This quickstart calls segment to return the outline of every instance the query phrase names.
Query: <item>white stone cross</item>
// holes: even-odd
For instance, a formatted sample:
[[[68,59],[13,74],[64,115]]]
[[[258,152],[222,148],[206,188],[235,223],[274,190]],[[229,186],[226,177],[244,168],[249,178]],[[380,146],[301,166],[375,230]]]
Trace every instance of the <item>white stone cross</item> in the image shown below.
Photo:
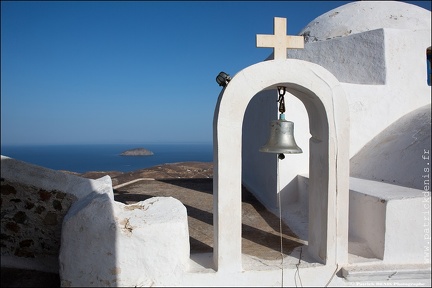
[[[304,48],[304,40],[303,36],[287,36],[287,29],[286,18],[274,17],[274,35],[267,35],[257,34],[256,41],[256,46],[258,47],[274,48],[274,59],[287,59],[287,49],[291,49],[296,48],[300,49]]]

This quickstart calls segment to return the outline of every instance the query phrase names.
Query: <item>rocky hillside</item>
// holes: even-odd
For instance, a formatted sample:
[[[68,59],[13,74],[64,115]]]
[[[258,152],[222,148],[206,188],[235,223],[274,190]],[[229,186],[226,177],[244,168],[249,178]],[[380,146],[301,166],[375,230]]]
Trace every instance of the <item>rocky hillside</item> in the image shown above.
[[[91,179],[97,179],[106,175],[108,175],[112,178],[113,186],[119,185],[137,179],[142,178],[165,179],[190,178],[213,178],[213,162],[179,162],[177,163],[171,163],[159,165],[130,172],[108,171],[92,171],[81,174],[65,171],[65,172]]]

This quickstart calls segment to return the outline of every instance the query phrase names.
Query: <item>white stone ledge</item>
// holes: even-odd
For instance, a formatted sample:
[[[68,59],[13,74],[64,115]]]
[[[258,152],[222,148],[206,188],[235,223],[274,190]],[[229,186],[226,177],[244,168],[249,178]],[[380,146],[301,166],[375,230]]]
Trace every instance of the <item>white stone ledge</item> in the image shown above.
[[[394,200],[400,200],[404,199],[413,198],[423,197],[423,192],[422,190],[406,187],[375,181],[362,179],[358,178],[350,177],[350,191],[364,194],[369,196],[378,198],[385,201]]]
[[[422,190],[405,187],[374,181],[350,177],[349,236],[359,243],[351,242],[349,249],[356,252],[360,257],[380,259],[385,264],[414,264],[425,263],[425,247],[430,244],[425,237],[424,224],[425,226],[424,213],[428,211],[424,205],[425,196]],[[358,243],[362,245],[362,249],[355,249]]]
[[[351,281],[386,281],[391,280],[414,279],[431,279],[431,266],[427,264],[419,264],[415,265],[368,265],[348,267],[344,267],[341,269],[342,275],[346,280]]]

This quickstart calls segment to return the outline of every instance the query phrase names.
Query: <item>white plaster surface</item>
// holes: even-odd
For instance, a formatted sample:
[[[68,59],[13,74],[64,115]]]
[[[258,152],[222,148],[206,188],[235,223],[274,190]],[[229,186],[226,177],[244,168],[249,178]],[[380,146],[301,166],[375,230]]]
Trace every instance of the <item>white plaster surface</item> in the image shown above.
[[[429,177],[423,178],[428,173],[424,170],[429,168],[431,161],[431,110],[430,103],[400,118],[368,143],[352,158],[350,162],[351,176],[366,179],[384,182],[422,190],[427,186],[431,186]]]
[[[416,30],[430,30],[431,24],[431,16],[429,11],[415,5],[397,1],[354,1],[354,2],[343,5],[327,12],[314,19],[300,31],[299,35],[304,35],[306,42],[322,41],[377,29],[386,28]]]
[[[84,178],[32,164],[1,155],[1,172],[2,178],[15,182],[37,187],[49,191],[56,190],[74,195],[79,199],[85,197],[92,192],[107,194],[112,200],[114,197],[111,178],[107,175],[96,180]]]
[[[383,260],[383,263],[398,264],[403,264],[428,263],[425,260],[425,248],[428,244],[425,238],[424,213],[428,211],[424,206],[425,195],[423,190],[415,189],[374,181],[350,177],[350,224],[349,229],[351,237],[364,240],[375,258]],[[372,255],[362,255],[369,258]],[[428,261],[430,264],[430,256]]]
[[[306,44],[305,49],[291,51],[290,58],[301,59],[316,63],[326,68],[337,77],[346,93],[350,112],[351,125],[350,156],[355,155],[364,145],[399,118],[412,111],[430,103],[431,87],[427,85],[426,50],[431,44],[431,30],[399,30],[387,28],[380,30],[375,30],[340,38]],[[296,117],[291,120],[297,125],[303,122],[303,119]]]
[[[348,172],[349,118],[347,105],[343,89],[331,73],[316,64],[293,59],[260,62],[245,69],[234,76],[219,97],[214,120],[214,148],[215,154],[214,196],[215,214],[214,218],[215,236],[215,264],[218,269],[225,267],[239,267],[240,260],[241,224],[241,198],[241,179],[242,133],[243,116],[250,101],[258,92],[280,86],[287,86],[287,91],[303,102],[309,115],[311,140],[310,157],[312,165],[310,190],[309,207],[314,213],[309,219],[309,240],[308,251],[319,262],[330,263],[347,261],[348,239],[347,221],[348,205]],[[262,190],[262,194],[278,192]],[[277,157],[270,153],[267,157]]]
[[[340,38],[335,38],[324,41],[306,43],[304,50],[294,50],[289,52],[289,58],[300,59],[316,63],[324,67],[334,74],[340,82],[350,83],[376,85],[378,84],[382,85],[386,83],[386,75],[387,71],[385,55],[386,50],[383,29],[375,29],[377,30],[366,31],[362,33],[350,35]]]
[[[62,234],[62,244],[60,254],[60,274],[62,286],[66,287],[85,286],[120,286],[133,287],[161,285],[176,283],[181,274],[188,269],[190,248],[186,208],[177,200],[171,197],[155,197],[130,205],[114,201],[105,194],[92,193],[74,204],[64,220]]]
[[[350,267],[346,267],[342,268],[341,274],[351,283],[357,286],[372,286],[376,287],[381,286],[401,286],[405,287],[414,286],[430,286],[430,279],[431,269],[430,264],[405,264],[403,265],[397,264],[377,265],[375,262],[370,264],[362,265],[358,265]]]
[[[430,178],[423,178],[430,162],[431,136],[431,110],[429,104],[402,117],[387,128],[368,143],[352,158],[350,163],[351,169],[351,176],[366,179],[374,180],[423,190],[425,186],[425,179],[428,183]]]
[[[430,103],[431,87],[427,85],[426,50],[431,44],[431,22],[430,11],[406,3],[391,1],[358,1],[340,7],[315,19],[303,30],[317,36],[317,41],[307,40],[304,49],[293,49],[288,52],[288,58],[305,60],[321,65],[333,74],[340,81],[348,102],[350,121],[350,142],[349,153],[352,158],[370,141],[390,125],[403,116]],[[276,159],[266,160],[255,152],[268,138],[268,122],[277,118],[277,108],[273,99],[277,96],[263,97],[271,92],[262,91],[251,102],[243,122],[248,129],[243,129],[243,153],[248,159],[243,159],[243,183],[270,209],[277,208],[276,192],[278,182],[282,191],[282,202],[288,204],[295,203],[299,198],[295,177],[309,171],[309,139],[311,135],[309,130],[310,120],[303,104],[294,97],[286,96],[287,119],[295,123],[295,140],[303,150],[304,154],[290,155],[277,165]],[[349,28],[352,32],[347,34],[345,28]],[[386,173],[392,173],[392,169],[387,169]],[[280,175],[279,179],[275,179],[276,174]],[[257,124],[260,120],[265,124]],[[276,95],[276,89],[272,93]]]
[[[342,85],[346,93],[350,111],[351,127],[350,156],[355,155],[364,145],[399,118],[416,109],[430,103],[431,87],[427,85],[426,49],[431,46],[431,20],[430,11],[411,4],[395,1],[357,1],[339,7],[324,14],[309,23],[300,33],[312,36],[305,38],[305,49],[293,50],[288,54],[289,58],[300,59],[319,64],[335,75]],[[304,120],[293,118],[296,124]]]

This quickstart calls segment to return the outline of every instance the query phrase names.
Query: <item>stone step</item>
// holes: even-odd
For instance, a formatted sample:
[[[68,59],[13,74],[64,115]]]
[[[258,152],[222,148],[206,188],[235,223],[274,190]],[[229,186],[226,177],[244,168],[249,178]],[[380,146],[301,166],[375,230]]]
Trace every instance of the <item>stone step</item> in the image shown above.
[[[375,263],[375,264],[348,266],[341,268],[342,275],[346,280],[351,281],[381,281],[411,279],[431,279],[431,268],[430,264],[391,265],[384,265]]]

